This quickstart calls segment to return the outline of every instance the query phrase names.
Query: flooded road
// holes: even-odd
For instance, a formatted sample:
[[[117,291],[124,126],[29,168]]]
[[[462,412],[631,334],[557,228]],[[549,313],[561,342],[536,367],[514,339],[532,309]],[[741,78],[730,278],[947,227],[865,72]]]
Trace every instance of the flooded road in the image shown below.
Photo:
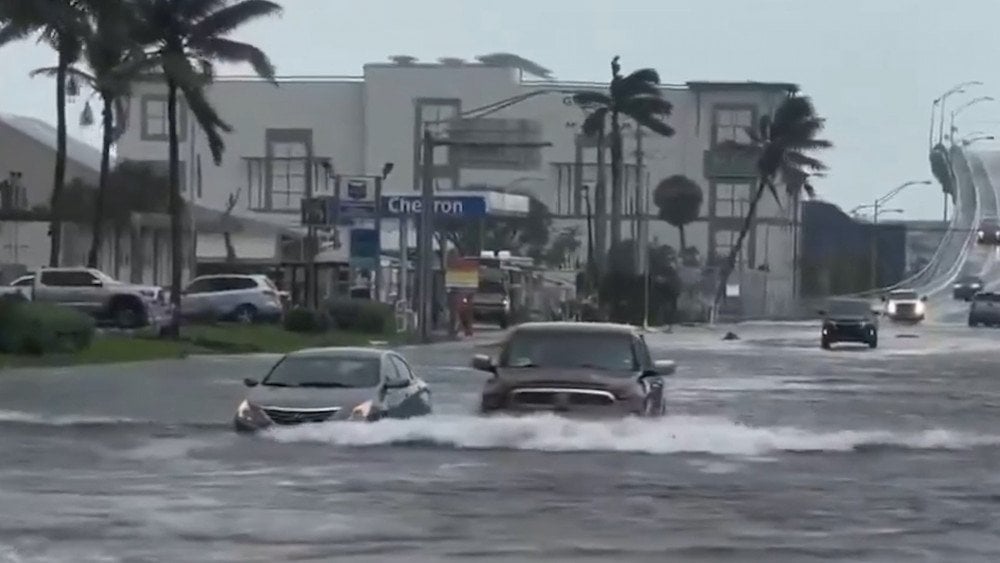
[[[467,368],[473,349],[463,343],[402,350],[433,388],[437,414],[420,420],[287,428],[253,437],[234,435],[229,422],[243,391],[242,377],[261,375],[274,358],[199,358],[142,365],[0,372],[0,507],[0,562],[289,561],[527,561],[997,561],[1000,552],[1000,377],[995,366],[997,331],[956,326],[885,327],[879,349],[849,348],[821,352],[816,324],[741,326],[739,341],[722,342],[717,334],[699,328],[648,336],[657,357],[679,362],[668,386],[669,414],[663,420],[577,421],[548,416],[481,419],[473,414],[484,375]]]

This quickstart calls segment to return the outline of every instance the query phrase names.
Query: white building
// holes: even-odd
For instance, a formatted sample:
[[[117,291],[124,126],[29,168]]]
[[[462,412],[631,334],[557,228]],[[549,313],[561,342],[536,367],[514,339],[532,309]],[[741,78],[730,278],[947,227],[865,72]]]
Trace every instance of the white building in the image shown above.
[[[578,134],[585,114],[568,100],[568,91],[607,89],[606,84],[532,81],[513,68],[447,60],[442,64],[398,63],[366,64],[358,77],[287,77],[274,84],[254,79],[220,78],[210,87],[210,100],[235,131],[225,137],[226,151],[222,164],[214,165],[203,136],[184,107],[180,109],[183,195],[203,207],[222,210],[231,194],[240,196],[234,213],[290,229],[299,226],[300,199],[308,194],[333,195],[334,181],[329,172],[344,175],[378,175],[387,161],[395,166],[385,183],[385,193],[412,193],[418,187],[421,123],[447,120],[498,101],[535,92],[539,93],[485,117],[460,119],[447,125],[451,139],[552,144],[541,148],[440,147],[435,150],[435,178],[440,192],[484,184],[530,191],[556,215],[556,230],[568,225],[580,227],[581,261],[585,260],[587,233],[583,188],[596,180],[594,143]],[[648,194],[660,180],[682,173],[702,186],[705,196],[700,219],[686,228],[687,245],[696,247],[702,257],[725,256],[736,238],[754,181],[753,159],[718,146],[725,141],[745,139],[745,129],[773,110],[796,87],[792,84],[745,82],[692,82],[663,86],[663,94],[675,107],[668,121],[677,133],[666,139],[644,129],[642,143],[644,161],[642,193]],[[780,207],[768,196],[762,203],[741,264],[741,274],[732,276],[743,284],[743,310],[749,314],[782,314],[793,307],[795,250],[793,220],[797,212],[786,203]],[[167,154],[166,97],[162,84],[150,82],[135,86],[128,130],[117,147],[119,158],[153,162],[165,167]],[[235,236],[238,256],[282,262],[281,247],[271,235]],[[635,127],[626,129],[626,214],[636,210]],[[649,222],[650,239],[678,247],[678,230],[654,217]],[[199,258],[217,243],[212,236],[198,237]],[[397,245],[395,233],[383,232],[383,242],[388,247]],[[632,221],[623,221],[623,239],[632,237]],[[387,221],[383,229],[392,230],[395,221]]]

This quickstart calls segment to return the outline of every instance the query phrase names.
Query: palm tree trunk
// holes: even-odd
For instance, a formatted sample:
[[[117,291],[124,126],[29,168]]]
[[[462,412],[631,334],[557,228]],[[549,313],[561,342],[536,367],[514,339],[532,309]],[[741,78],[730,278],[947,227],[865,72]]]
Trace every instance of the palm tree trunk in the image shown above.
[[[57,87],[57,119],[56,158],[54,172],[53,188],[50,201],[50,210],[52,214],[50,218],[50,248],[49,267],[55,267],[60,266],[62,234],[62,225],[60,217],[63,211],[60,207],[62,194],[64,190],[67,153],[66,86],[67,72],[69,65],[69,58],[65,45],[60,41],[56,79]]]
[[[110,149],[113,142],[114,129],[113,112],[113,106],[111,98],[104,98],[102,118],[102,150],[99,183],[92,225],[92,239],[87,261],[88,268],[98,268],[98,257],[102,246],[105,202],[110,169]]]
[[[611,234],[610,241],[612,248],[616,248],[621,240],[622,198],[622,177],[623,151],[619,117],[618,112],[612,112],[611,122],[612,126],[611,153],[611,175],[612,179],[611,194],[611,213],[610,224]]]
[[[167,79],[168,99],[167,107],[169,131],[169,178],[170,196],[169,201],[171,248],[171,289],[170,293],[172,310],[172,317],[168,334],[175,338],[179,337],[180,327],[181,284],[183,261],[183,247],[181,223],[182,217],[182,204],[179,186],[179,143],[177,127],[177,85],[173,80]]]
[[[685,251],[687,247],[686,243],[685,230],[685,226],[682,224],[678,226],[679,234],[679,239],[680,247],[678,256],[683,257]]]
[[[758,187],[753,198],[750,202],[749,208],[740,231],[736,244],[732,247],[722,270],[714,302],[716,308],[725,296],[725,292],[728,279],[734,268],[737,259],[752,225],[755,217],[758,204],[763,195],[766,184],[763,179],[759,181]]]
[[[603,126],[598,130],[597,145],[597,178],[594,196],[594,211],[595,257],[596,272],[597,278],[593,281],[598,285],[605,269],[607,254],[607,195],[605,179],[605,145],[606,139]]]

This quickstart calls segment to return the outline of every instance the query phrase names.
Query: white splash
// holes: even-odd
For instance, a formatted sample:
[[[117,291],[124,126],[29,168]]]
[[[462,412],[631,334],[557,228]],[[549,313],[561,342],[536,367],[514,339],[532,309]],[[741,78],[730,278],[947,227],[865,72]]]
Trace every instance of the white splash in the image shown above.
[[[1000,435],[980,435],[941,429],[911,432],[901,432],[885,430],[817,432],[789,427],[753,427],[716,417],[670,416],[657,420],[624,419],[613,421],[580,421],[550,415],[521,417],[479,417],[464,415],[436,415],[414,420],[388,420],[370,424],[342,422],[274,429],[265,434],[280,442],[315,442],[346,446],[366,446],[420,444],[463,449],[508,449],[561,452],[578,451],[606,451],[656,454],[693,453],[744,456],[758,456],[772,452],[791,451],[805,452],[814,451],[846,452],[861,448],[882,446],[915,449],[961,449],[1000,444]]]

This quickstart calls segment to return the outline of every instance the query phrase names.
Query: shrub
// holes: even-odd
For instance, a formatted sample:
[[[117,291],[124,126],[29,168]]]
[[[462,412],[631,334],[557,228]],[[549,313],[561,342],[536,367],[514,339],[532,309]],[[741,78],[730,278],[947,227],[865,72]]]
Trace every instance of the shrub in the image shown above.
[[[394,311],[391,305],[365,299],[353,299],[341,298],[329,301],[327,306],[330,317],[335,327],[339,329],[366,333],[379,334],[386,332],[394,323]]]
[[[38,355],[50,353],[73,352],[84,349],[91,344],[95,331],[95,322],[90,316],[71,309],[48,303],[22,302],[0,300],[0,351],[5,353]]]
[[[320,332],[325,331],[328,327],[328,320],[326,316],[319,312],[305,308],[298,307],[288,311],[284,319],[284,328],[291,332],[303,333]]]

